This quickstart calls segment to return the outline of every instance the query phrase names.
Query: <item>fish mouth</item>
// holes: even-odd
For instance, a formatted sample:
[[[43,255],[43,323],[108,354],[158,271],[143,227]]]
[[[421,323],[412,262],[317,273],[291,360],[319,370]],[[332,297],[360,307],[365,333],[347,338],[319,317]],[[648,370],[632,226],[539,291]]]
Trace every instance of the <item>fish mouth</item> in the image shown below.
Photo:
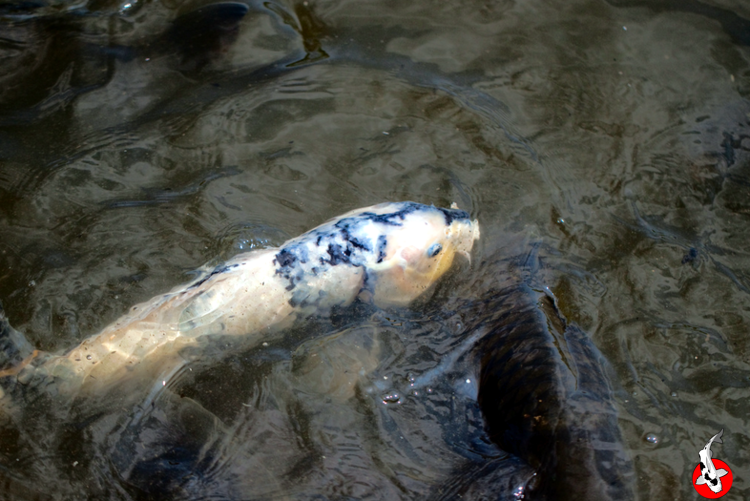
[[[460,209],[455,201],[449,208],[437,208],[444,216],[446,220],[446,224],[450,227],[456,222],[466,225],[459,230],[463,234],[456,249],[456,254],[460,255],[466,258],[471,265],[471,252],[475,241],[480,238],[480,234],[479,223],[477,219],[471,220],[470,214],[466,211]]]

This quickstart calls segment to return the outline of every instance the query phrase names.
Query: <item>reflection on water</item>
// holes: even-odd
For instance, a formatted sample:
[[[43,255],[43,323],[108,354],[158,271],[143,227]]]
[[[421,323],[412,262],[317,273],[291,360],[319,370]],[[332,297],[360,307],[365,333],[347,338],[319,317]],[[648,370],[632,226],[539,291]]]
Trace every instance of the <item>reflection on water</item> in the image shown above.
[[[501,285],[510,279],[525,305],[548,286],[563,317],[581,327],[605,358],[625,451],[633,463],[633,495],[641,499],[691,498],[690,475],[706,440],[724,428],[724,442],[713,453],[732,467],[735,483],[725,499],[748,498],[749,303],[750,69],[748,6],[731,0],[647,1],[368,3],[340,1],[311,3],[111,2],[2,4],[0,10],[0,297],[11,323],[41,350],[65,351],[108,324],[132,305],[188,280],[191,271],[248,249],[274,246],[341,212],[386,200],[412,200],[447,207],[454,201],[480,219],[483,230],[472,268],[457,273],[411,309],[385,311],[366,305],[335,318],[295,326],[281,342],[229,355],[218,365],[189,365],[137,406],[123,409],[107,398],[79,403],[64,417],[45,410],[42,402],[27,404],[24,422],[3,428],[0,446],[2,489],[20,499],[69,498],[206,498],[442,498],[491,492],[510,498],[533,477],[534,455],[486,439],[484,414],[477,403],[477,361],[469,356],[477,329],[475,305],[503,310]],[[494,257],[525,255],[532,247],[539,263],[526,272]],[[551,374],[567,374],[558,363]]]

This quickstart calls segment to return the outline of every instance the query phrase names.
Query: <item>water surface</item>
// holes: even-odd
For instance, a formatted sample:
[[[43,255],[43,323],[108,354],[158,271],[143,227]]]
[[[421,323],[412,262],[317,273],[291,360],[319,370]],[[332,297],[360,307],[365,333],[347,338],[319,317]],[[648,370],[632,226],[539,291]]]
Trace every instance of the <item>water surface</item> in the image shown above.
[[[198,375],[182,374],[169,384],[199,401],[210,415],[161,402],[172,424],[170,440],[148,436],[148,430],[162,430],[158,416],[120,411],[52,432],[68,449],[46,450],[44,432],[31,424],[23,446],[2,449],[3,487],[17,498],[44,498],[55,485],[60,497],[73,499],[86,486],[93,496],[129,499],[162,468],[169,470],[170,449],[157,454],[160,442],[197,448],[216,440],[200,469],[210,478],[189,496],[303,496],[313,484],[329,497],[424,499],[454,463],[478,451],[445,438],[455,419],[441,411],[460,390],[458,375],[425,379],[436,397],[406,396],[411,380],[439,366],[440,356],[461,344],[449,337],[459,319],[435,321],[429,314],[446,298],[472,298],[472,277],[508,271],[482,266],[482,256],[519,253],[536,244],[542,264],[536,282],[552,289],[565,316],[586,331],[615,369],[614,388],[625,444],[636,469],[636,495],[641,499],[698,499],[689,479],[703,444],[723,427],[725,441],[713,453],[732,467],[735,482],[725,500],[750,497],[750,336],[750,48],[750,10],[743,2],[727,0],[582,0],[565,2],[513,1],[253,3],[212,7],[200,2],[45,2],[0,5],[0,298],[12,323],[42,350],[63,351],[104,327],[136,303],[188,280],[191,271],[242,251],[275,245],[351,208],[392,200],[410,200],[447,207],[454,201],[481,221],[482,234],[472,267],[455,272],[436,297],[408,312],[369,312],[364,322],[309,326],[296,345],[235,356]],[[399,442],[416,415],[434,416],[409,434],[423,438]],[[149,445],[161,463],[124,447],[128,443]],[[239,477],[252,469],[253,476],[229,488],[220,480]],[[455,421],[481,428],[481,415]]]

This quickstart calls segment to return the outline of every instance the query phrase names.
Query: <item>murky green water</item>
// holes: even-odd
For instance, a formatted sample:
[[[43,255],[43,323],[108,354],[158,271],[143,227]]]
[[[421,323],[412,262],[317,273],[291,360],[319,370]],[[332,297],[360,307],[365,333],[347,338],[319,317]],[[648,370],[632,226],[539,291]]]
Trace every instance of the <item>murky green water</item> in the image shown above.
[[[454,201],[480,220],[483,230],[472,268],[459,270],[437,296],[472,297],[475,277],[504,273],[482,257],[515,252],[528,241],[540,248],[541,281],[553,291],[565,316],[582,327],[613,365],[620,426],[636,471],[635,490],[639,499],[698,499],[689,477],[708,438],[724,428],[724,441],[713,453],[732,467],[735,482],[725,500],[750,497],[750,99],[750,6],[732,0],[583,0],[579,1],[251,3],[250,10],[195,11],[201,2],[0,3],[0,298],[12,323],[43,351],[68,350],[137,303],[189,279],[191,270],[253,248],[275,246],[337,214],[383,201],[410,200],[447,207]],[[217,442],[201,467],[213,481],[180,495],[197,498],[304,497],[311,484],[331,498],[427,498],[461,455],[443,432],[452,422],[441,401],[406,398],[394,407],[380,398],[408,386],[384,383],[390,376],[406,380],[437,366],[452,325],[446,322],[422,337],[428,309],[399,313],[410,321],[378,316],[285,351],[238,355],[197,376],[183,375],[170,385],[182,386],[214,414],[177,419],[176,441]],[[125,484],[167,466],[146,461],[133,468],[125,443],[160,448],[150,431],[145,403],[142,410],[122,409],[47,433],[70,445],[65,452],[45,448],[45,432],[30,424],[25,449],[0,443],[2,489],[17,499],[108,497],[137,497]],[[405,431],[424,438],[399,443]],[[409,431],[420,412],[431,417]]]

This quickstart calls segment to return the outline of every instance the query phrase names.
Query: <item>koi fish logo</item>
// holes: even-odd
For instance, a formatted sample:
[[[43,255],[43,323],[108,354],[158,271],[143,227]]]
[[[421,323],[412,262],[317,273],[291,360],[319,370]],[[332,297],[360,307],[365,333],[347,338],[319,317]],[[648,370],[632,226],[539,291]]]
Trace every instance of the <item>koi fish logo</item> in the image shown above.
[[[728,492],[731,487],[733,480],[733,475],[727,464],[720,460],[712,458],[712,454],[711,447],[713,443],[723,443],[721,438],[723,434],[723,429],[711,438],[699,453],[700,462],[696,467],[693,473],[693,485],[696,490],[701,496],[712,499],[721,497]]]

